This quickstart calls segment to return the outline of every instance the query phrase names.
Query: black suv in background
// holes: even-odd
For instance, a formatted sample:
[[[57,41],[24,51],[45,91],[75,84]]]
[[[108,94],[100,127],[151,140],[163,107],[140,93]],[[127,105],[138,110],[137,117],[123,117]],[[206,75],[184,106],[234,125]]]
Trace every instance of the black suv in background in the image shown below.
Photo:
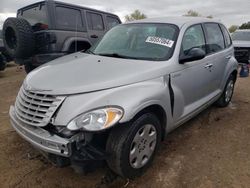
[[[12,61],[12,59],[8,53],[7,52],[4,46],[2,38],[2,30],[0,30],[0,71],[3,71],[5,68],[7,63],[11,61]]]
[[[4,70],[6,66],[6,61],[5,63],[4,57],[2,53],[2,49],[5,48],[3,46],[3,42],[1,36],[1,30],[0,33],[0,71],[3,71]]]
[[[118,16],[110,13],[75,5],[50,0],[36,3],[22,8],[17,11],[17,18],[8,18],[3,25],[3,41],[7,50],[15,59],[17,64],[24,64],[26,72],[29,72],[40,65],[64,55],[82,50],[86,50],[104,35],[108,30],[121,22]]]

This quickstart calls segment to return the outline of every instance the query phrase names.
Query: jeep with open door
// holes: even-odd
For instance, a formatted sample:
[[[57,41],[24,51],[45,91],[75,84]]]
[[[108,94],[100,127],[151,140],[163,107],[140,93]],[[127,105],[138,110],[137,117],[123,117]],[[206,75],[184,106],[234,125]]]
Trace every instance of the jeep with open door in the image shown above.
[[[47,62],[67,54],[78,51],[88,49],[104,35],[104,33],[114,26],[121,23],[121,22],[118,16],[113,14],[97,10],[79,6],[55,1],[42,1],[22,8],[17,11],[17,18],[9,18],[4,22],[3,29],[3,41],[7,50],[15,59],[16,63],[25,65],[25,69],[27,73],[39,66]]]

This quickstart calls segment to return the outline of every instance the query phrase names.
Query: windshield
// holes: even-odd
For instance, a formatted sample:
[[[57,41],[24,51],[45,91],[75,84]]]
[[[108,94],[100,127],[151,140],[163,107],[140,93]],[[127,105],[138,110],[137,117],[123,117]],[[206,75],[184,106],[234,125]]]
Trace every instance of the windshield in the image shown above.
[[[236,41],[234,40],[245,41],[250,41],[250,31],[238,31],[237,33],[237,31],[233,33],[232,36],[232,40],[233,40]]]
[[[120,58],[140,59],[147,60],[166,60],[172,57],[178,33],[178,27],[170,24],[157,24],[141,23],[139,24],[126,24],[117,26],[112,29],[95,45],[89,50],[92,53],[98,55]]]

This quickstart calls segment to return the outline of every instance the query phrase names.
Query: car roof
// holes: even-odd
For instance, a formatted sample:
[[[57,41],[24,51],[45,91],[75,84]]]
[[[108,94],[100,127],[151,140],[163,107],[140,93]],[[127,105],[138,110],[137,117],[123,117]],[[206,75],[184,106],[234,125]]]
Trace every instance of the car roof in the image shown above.
[[[165,23],[172,24],[176,25],[181,28],[184,24],[193,24],[209,22],[221,23],[220,21],[208,18],[200,17],[194,17],[184,16],[180,16],[178,17],[164,17],[154,18],[150,18],[128,22],[129,23]]]
[[[250,29],[239,29],[234,32],[250,32]]]
[[[62,2],[60,1],[53,1],[57,4],[69,6],[81,9],[85,9],[88,10],[102,13],[113,16],[119,18],[117,15],[107,12],[91,8],[87,7],[74,4]],[[17,10],[19,11],[25,9],[27,9],[33,6],[41,3],[45,3],[47,1],[38,1],[40,2],[33,3],[23,7]],[[49,0],[52,1],[54,0]]]
[[[98,12],[111,15],[113,16],[118,17],[117,15],[107,12],[91,8],[87,7],[74,4],[57,1],[54,1],[54,2],[59,4],[66,5],[79,8],[81,9],[85,9]]]

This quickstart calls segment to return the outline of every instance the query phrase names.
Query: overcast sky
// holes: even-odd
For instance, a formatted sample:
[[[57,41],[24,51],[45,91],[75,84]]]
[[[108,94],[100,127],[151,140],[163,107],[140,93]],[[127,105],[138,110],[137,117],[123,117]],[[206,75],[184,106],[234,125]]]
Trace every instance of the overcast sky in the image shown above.
[[[250,21],[250,0],[143,0],[139,1],[131,0],[71,0],[60,0],[62,1],[75,4],[86,6],[98,9],[111,12],[117,14],[123,21],[125,15],[130,13],[137,9],[138,9],[149,17],[174,16],[180,16],[184,14],[191,9],[196,11],[205,16],[211,15],[215,18],[220,20],[225,23],[228,27],[233,24],[237,25],[241,25],[242,23]],[[3,21],[8,17],[15,16],[16,10],[22,7],[38,1],[39,0],[0,0],[0,28],[2,28]]]

